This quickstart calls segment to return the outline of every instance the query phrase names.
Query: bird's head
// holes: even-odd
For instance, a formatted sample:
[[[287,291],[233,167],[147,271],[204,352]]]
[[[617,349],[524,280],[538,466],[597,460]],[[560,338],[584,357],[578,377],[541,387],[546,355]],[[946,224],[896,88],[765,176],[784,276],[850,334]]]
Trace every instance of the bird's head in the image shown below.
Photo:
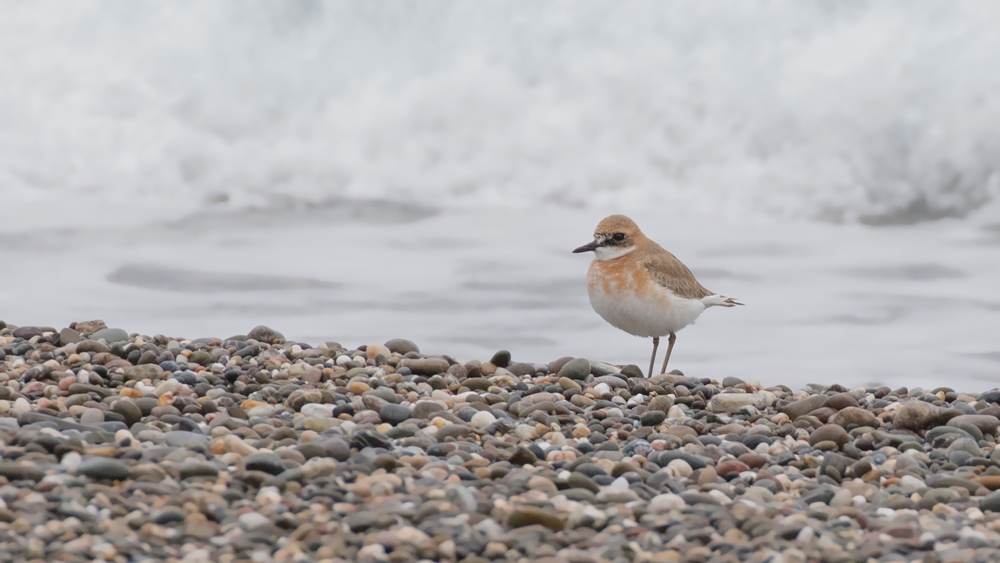
[[[593,251],[597,260],[609,260],[623,256],[635,250],[637,242],[644,236],[636,223],[626,216],[622,215],[612,215],[602,220],[595,230],[594,238],[592,242],[577,248],[572,252],[579,253]]]

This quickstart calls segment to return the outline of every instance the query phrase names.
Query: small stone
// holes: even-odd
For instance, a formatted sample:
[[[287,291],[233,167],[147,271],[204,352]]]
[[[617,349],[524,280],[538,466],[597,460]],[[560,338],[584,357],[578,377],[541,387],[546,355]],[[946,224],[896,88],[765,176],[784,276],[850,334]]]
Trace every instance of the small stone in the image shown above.
[[[830,441],[836,443],[839,447],[849,441],[850,437],[844,428],[835,424],[826,424],[814,430],[810,435],[809,441],[811,445],[815,445],[821,442]]]
[[[283,334],[275,330],[263,325],[259,325],[250,330],[246,336],[246,340],[254,340],[269,344],[282,344],[286,342],[286,340]]]
[[[519,377],[528,375],[532,375],[536,372],[534,365],[526,362],[516,362],[511,364],[506,368],[514,375]]]
[[[0,475],[11,481],[25,480],[40,481],[45,475],[43,471],[36,467],[18,462],[8,461],[0,461]]]
[[[717,465],[715,469],[718,475],[723,478],[728,478],[730,475],[737,474],[750,470],[750,467],[741,461],[732,460],[728,460]]]
[[[687,461],[683,459],[675,459],[666,464],[666,468],[674,472],[679,477],[687,477],[693,474],[693,469]]]
[[[948,420],[947,426],[959,427],[963,424],[969,424],[976,427],[983,433],[996,434],[997,429],[1000,424],[1000,419],[994,416],[986,415],[960,415]]]
[[[218,477],[219,470],[210,464],[202,462],[193,462],[182,466],[179,471],[179,476],[181,480],[199,477],[206,477],[214,479],[214,478]]]
[[[326,455],[338,461],[346,461],[350,458],[351,450],[347,442],[338,437],[330,437],[328,438],[322,438],[314,440],[310,443],[321,447],[326,453]]]
[[[751,393],[747,394],[743,393],[722,393],[712,397],[709,402],[708,409],[714,412],[736,413],[741,411],[744,407],[751,406],[758,409],[764,408],[768,402],[767,397],[761,394]]]
[[[242,514],[238,517],[238,521],[241,527],[247,530],[256,530],[268,527],[272,525],[270,519],[263,515],[257,512],[247,512]]]
[[[371,344],[366,346],[365,357],[371,360],[376,359],[380,355],[387,359],[391,354],[390,348],[384,346],[375,344]]]
[[[590,361],[584,358],[576,358],[566,363],[560,370],[558,374],[559,378],[566,378],[572,380],[582,380],[587,378],[590,374]]]
[[[506,368],[510,365],[511,357],[511,353],[506,350],[500,350],[493,355],[489,362],[499,368]]]
[[[644,426],[655,426],[663,423],[667,416],[665,412],[658,410],[649,410],[641,415],[640,423]]]
[[[745,385],[744,380],[732,376],[728,376],[723,379],[722,383],[724,388],[733,388],[739,385]]]
[[[658,395],[649,400],[647,407],[649,411],[657,411],[668,412],[673,405],[674,407],[675,400],[673,396],[669,395]]]
[[[102,457],[92,457],[82,461],[77,470],[82,474],[93,479],[98,479],[120,481],[128,479],[130,472],[129,468],[121,461],[117,459]]]
[[[80,423],[87,425],[95,425],[105,421],[104,412],[96,408],[87,408],[80,416]]]
[[[12,335],[17,338],[22,338],[29,341],[32,337],[41,336],[43,332],[39,327],[29,326],[22,326],[15,329],[12,333]]]
[[[463,385],[469,389],[475,391],[486,391],[493,385],[488,379],[480,377],[476,377],[474,378],[469,378],[464,381]]]
[[[563,530],[565,525],[557,514],[543,510],[544,509],[528,506],[517,506],[511,513],[508,519],[508,525],[513,528],[517,528],[534,525],[541,525],[551,530],[558,532]]]
[[[533,464],[537,459],[537,458],[532,451],[524,447],[518,447],[510,458],[510,463],[517,466]]]
[[[874,414],[869,411],[862,408],[852,406],[844,408],[835,414],[831,419],[831,423],[845,428],[852,424],[860,427],[864,426],[876,428],[880,426],[878,419]]]
[[[385,342],[384,346],[392,353],[396,353],[402,355],[404,355],[411,352],[419,354],[420,351],[417,345],[412,341],[404,339],[393,339]]]
[[[569,390],[574,389],[579,390],[583,388],[577,382],[565,377],[559,377],[558,384],[565,390]]]
[[[59,341],[62,346],[78,343],[83,340],[82,335],[74,329],[64,328],[59,332]]]
[[[129,337],[128,333],[122,329],[112,328],[106,328],[97,331],[89,335],[89,339],[96,341],[102,339],[110,345],[119,342],[124,342],[128,341]]]
[[[185,447],[197,445],[207,445],[209,442],[209,438],[203,434],[187,431],[171,431],[164,434],[164,440],[167,445],[171,447]]]
[[[838,393],[832,396],[831,396],[823,403],[822,407],[829,408],[837,411],[851,407],[858,407],[859,405],[857,400],[853,396],[848,393]]]
[[[247,457],[245,461],[246,469],[252,471],[261,471],[273,475],[278,475],[285,471],[285,468],[280,457],[275,453],[267,451],[260,451]]]
[[[979,503],[980,510],[985,511],[1000,512],[1000,491],[996,491],[982,498]]]
[[[532,490],[536,490],[554,494],[558,492],[556,485],[551,480],[541,476],[532,476],[527,483],[527,487]]]
[[[828,397],[825,395],[813,395],[806,398],[791,403],[785,406],[782,410],[790,419],[794,420],[798,417],[807,414],[820,407],[825,403]]]
[[[894,428],[916,431],[922,430],[932,423],[938,417],[938,410],[935,406],[920,400],[910,400],[896,413],[892,420]]]
[[[668,512],[672,510],[681,510],[685,509],[687,505],[683,498],[676,494],[670,493],[666,493],[657,495],[650,500],[647,506],[647,511],[654,514]]]
[[[76,331],[80,334],[86,336],[103,329],[107,328],[106,323],[102,320],[91,320],[89,321],[81,321],[72,323],[70,328]]]
[[[425,420],[432,418],[434,414],[445,410],[445,407],[438,403],[433,401],[420,401],[415,404],[410,417]]]
[[[473,426],[477,428],[485,428],[497,421],[496,418],[490,411],[481,411],[472,416],[470,423]]]
[[[767,462],[767,458],[763,455],[752,452],[739,455],[739,461],[745,464],[752,469],[757,469],[763,467]]]
[[[642,369],[635,365],[630,364],[623,367],[620,373],[627,378],[645,378],[645,374]]]
[[[402,365],[410,369],[413,374],[419,375],[430,376],[445,373],[448,369],[449,365],[448,361],[441,358],[422,358],[424,359],[406,360]]]
[[[698,485],[701,486],[718,483],[718,474],[713,466],[707,466],[699,471],[697,478]]]
[[[386,403],[378,409],[380,419],[385,422],[394,426],[399,424],[413,417],[411,411],[407,406],[391,403]]]

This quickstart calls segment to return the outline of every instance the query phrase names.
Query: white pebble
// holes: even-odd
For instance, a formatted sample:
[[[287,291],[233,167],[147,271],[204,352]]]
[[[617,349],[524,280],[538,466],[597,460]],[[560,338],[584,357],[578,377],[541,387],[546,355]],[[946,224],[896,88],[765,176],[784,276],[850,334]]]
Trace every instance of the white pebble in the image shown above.
[[[536,431],[534,427],[524,424],[520,424],[515,429],[515,433],[519,439],[528,440],[534,438],[536,434]]]
[[[273,415],[277,406],[268,404],[255,407],[248,411],[247,415],[251,417],[256,417],[267,418]]]
[[[277,503],[281,501],[282,497],[277,488],[273,486],[267,486],[261,488],[257,495],[256,500],[259,504],[269,505]]]
[[[477,428],[485,428],[496,421],[496,417],[488,411],[480,411],[471,417],[470,423]]]
[[[660,513],[667,512],[671,510],[681,510],[686,507],[686,502],[678,495],[671,493],[656,495],[648,502],[647,511],[653,513]],[[674,460],[678,462],[683,460]]]
[[[335,409],[335,405],[330,404],[308,403],[301,407],[300,412],[307,417],[320,418],[331,418],[333,415],[333,410]],[[250,410],[254,410],[261,407],[257,407]]]
[[[79,466],[82,461],[82,456],[78,452],[72,451],[65,454],[59,463],[69,471],[75,471]]]
[[[247,530],[253,530],[265,526],[270,523],[270,520],[265,516],[257,512],[249,512],[239,516],[238,520],[240,525]]]
[[[608,486],[611,490],[618,491],[625,491],[629,490],[629,482],[623,477],[618,477]]]
[[[100,409],[94,408],[87,408],[81,415],[79,420],[81,424],[92,425],[104,422],[104,413]]]
[[[168,379],[157,384],[155,388],[155,395],[160,396],[168,392],[176,393],[180,389],[182,384],[176,379]]]
[[[610,393],[611,389],[609,385],[605,383],[598,383],[594,388],[598,393],[602,394]]]
[[[673,470],[678,477],[689,477],[693,472],[693,468],[689,464],[689,463],[682,459],[674,459],[667,464],[667,469]]]
[[[15,415],[19,415],[23,413],[29,412],[31,409],[30,404],[25,398],[21,397],[16,400],[11,410]]]
[[[926,486],[923,481],[911,475],[904,475],[899,483],[900,489],[905,492],[913,492]]]

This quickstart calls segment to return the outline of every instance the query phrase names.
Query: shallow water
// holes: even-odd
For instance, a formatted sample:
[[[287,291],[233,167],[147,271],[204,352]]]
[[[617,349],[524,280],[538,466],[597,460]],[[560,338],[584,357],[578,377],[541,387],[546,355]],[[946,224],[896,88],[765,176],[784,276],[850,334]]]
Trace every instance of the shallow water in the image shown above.
[[[569,251],[588,240],[603,212],[550,206],[435,209],[414,206],[412,216],[401,205],[345,201],[322,210],[332,218],[326,223],[279,208],[265,221],[261,211],[200,211],[190,219],[153,223],[134,212],[130,217],[142,227],[99,223],[70,229],[47,229],[26,239],[4,230],[0,261],[13,265],[0,298],[4,321],[58,326],[95,317],[131,331],[192,337],[240,334],[257,324],[266,324],[305,342],[336,341],[353,345],[403,337],[417,341],[424,352],[485,359],[499,348],[509,349],[517,360],[547,362],[566,354],[647,366],[651,341],[632,337],[606,324],[590,309],[584,284],[589,258]],[[816,224],[758,224],[686,219],[648,210],[628,210],[647,234],[678,255],[711,290],[742,299],[747,306],[733,309],[713,308],[679,334],[671,366],[700,377],[735,376],[798,387],[810,382],[988,389],[1000,383],[1000,347],[996,328],[1000,319],[1000,273],[992,232],[957,220],[897,228]]]

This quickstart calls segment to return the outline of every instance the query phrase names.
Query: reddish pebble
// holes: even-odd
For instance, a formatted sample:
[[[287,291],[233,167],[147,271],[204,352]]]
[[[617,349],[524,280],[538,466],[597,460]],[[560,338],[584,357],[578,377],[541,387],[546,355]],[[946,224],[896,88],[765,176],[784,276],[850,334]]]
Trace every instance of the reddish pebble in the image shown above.
[[[734,460],[730,460],[721,463],[716,466],[716,473],[721,477],[726,478],[730,475],[737,474],[750,469],[748,465],[740,461]]]
[[[765,456],[760,454],[751,452],[752,453],[746,453],[739,456],[739,461],[745,464],[750,468],[754,468],[754,469],[763,467],[767,460]]]

